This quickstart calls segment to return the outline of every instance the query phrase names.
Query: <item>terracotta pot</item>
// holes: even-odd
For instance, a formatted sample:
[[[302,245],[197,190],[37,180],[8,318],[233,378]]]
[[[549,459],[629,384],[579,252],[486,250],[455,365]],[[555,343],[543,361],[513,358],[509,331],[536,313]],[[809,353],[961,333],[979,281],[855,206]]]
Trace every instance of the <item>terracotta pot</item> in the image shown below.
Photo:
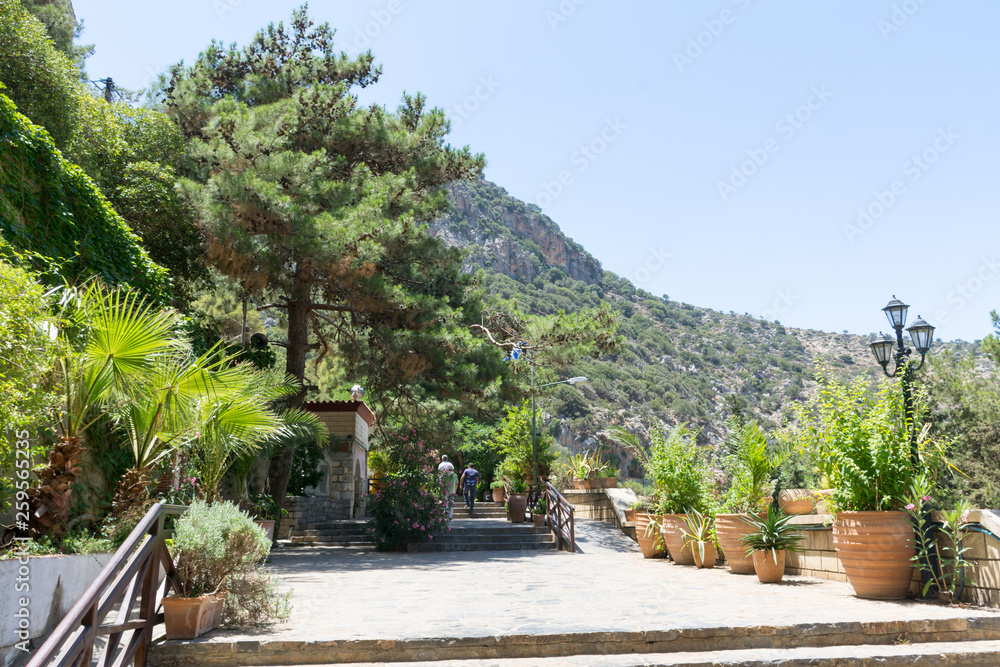
[[[605,478],[599,478],[602,484],[602,488],[617,488],[618,481],[617,477],[607,477]]]
[[[780,509],[786,514],[793,514],[798,515],[811,514],[815,508],[815,501],[810,491],[806,489],[789,489],[780,492],[778,501]]]
[[[587,480],[572,479],[573,489],[582,490],[588,488]]]
[[[509,520],[514,523],[523,523],[525,520],[525,514],[528,502],[527,494],[517,493],[513,493],[507,500],[509,512]]]
[[[717,549],[714,543],[710,542],[701,542],[689,541],[688,546],[691,552],[694,562],[697,568],[713,568],[717,560]],[[704,553],[704,559],[702,556],[702,550]]]
[[[636,522],[636,509],[624,509],[624,518],[626,522]]]
[[[913,574],[913,564],[910,559],[917,553],[911,541],[914,537],[914,531],[907,512],[897,511],[876,512],[839,512],[833,525],[833,535],[835,550],[858,597],[877,599],[901,599],[907,596]]]
[[[492,488],[492,497],[494,502],[501,503],[505,502],[505,489],[502,487]]]
[[[740,514],[717,514],[716,519],[716,533],[721,547],[731,571],[735,574],[754,574],[755,570],[752,559],[746,555],[744,546],[739,539],[752,532],[752,528],[742,519],[750,515]]]
[[[659,557],[665,555],[665,550],[662,535],[657,531],[651,531],[647,535],[647,528],[650,523],[651,515],[647,513],[636,512],[636,536],[644,558],[650,558]]]
[[[540,514],[532,513],[532,521],[534,526],[539,527],[544,526],[545,518],[545,514]]]
[[[685,520],[686,514],[663,514],[661,520],[663,537],[670,555],[676,564],[683,565],[694,565],[694,558],[686,539],[681,531],[681,527],[686,527]]]
[[[260,526],[265,532],[268,540],[273,540],[275,524],[275,520],[261,520],[257,519],[259,520],[254,520],[254,523]]]
[[[785,550],[780,550],[776,553],[770,550],[758,550],[753,553],[752,560],[755,571],[759,580],[763,583],[778,583],[782,580],[785,568]]]
[[[221,615],[224,599],[224,594],[211,594],[190,598],[172,596],[163,598],[164,620],[166,631],[166,639],[193,639],[218,626],[221,620]]]

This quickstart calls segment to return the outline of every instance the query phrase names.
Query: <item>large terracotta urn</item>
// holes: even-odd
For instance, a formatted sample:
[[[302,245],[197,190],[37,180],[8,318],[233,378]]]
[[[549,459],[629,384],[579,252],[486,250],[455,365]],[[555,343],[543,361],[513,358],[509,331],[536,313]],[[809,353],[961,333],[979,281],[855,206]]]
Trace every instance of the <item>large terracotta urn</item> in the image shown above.
[[[911,559],[917,553],[912,542],[915,533],[907,512],[899,511],[882,511],[878,512],[839,512],[833,525],[833,537],[836,553],[858,597],[887,600],[906,598],[912,579],[914,566]]]
[[[647,530],[650,524],[651,516],[647,513],[637,512],[635,521],[636,523],[636,536],[640,546],[644,558],[651,558],[663,556],[665,552],[664,544],[662,536],[658,530]]]
[[[787,489],[780,492],[778,501],[780,509],[786,514],[811,514],[815,508],[815,500],[808,489]]]
[[[523,523],[525,519],[526,510],[528,502],[526,494],[514,493],[508,497],[507,502],[509,513],[508,517],[511,522],[516,523]]]
[[[752,527],[742,519],[750,517],[746,514],[717,514],[715,520],[716,532],[720,546],[732,573],[737,574],[754,574],[755,570],[752,558],[747,556],[741,538],[753,531]]]
[[[662,534],[670,555],[676,564],[683,565],[694,565],[695,561],[690,547],[681,529],[685,526],[686,514],[664,514],[661,518]]]

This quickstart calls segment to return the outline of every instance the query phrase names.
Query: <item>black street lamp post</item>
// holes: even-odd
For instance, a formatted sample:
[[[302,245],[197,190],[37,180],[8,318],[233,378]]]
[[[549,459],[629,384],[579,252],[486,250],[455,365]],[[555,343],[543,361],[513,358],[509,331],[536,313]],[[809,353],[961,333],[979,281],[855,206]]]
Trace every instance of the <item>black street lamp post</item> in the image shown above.
[[[896,334],[895,340],[884,334],[870,344],[873,354],[887,377],[901,377],[905,413],[911,452],[911,461],[915,467],[919,462],[919,455],[916,432],[913,427],[914,418],[911,386],[913,381],[913,373],[921,368],[933,342],[933,333],[935,328],[918,316],[917,320],[906,330],[916,351],[920,354],[920,362],[914,366],[909,360],[914,350],[905,346],[903,335],[903,331],[909,306],[898,300],[894,295],[892,300],[882,309]],[[894,363],[893,372],[888,372],[888,364],[891,358]]]

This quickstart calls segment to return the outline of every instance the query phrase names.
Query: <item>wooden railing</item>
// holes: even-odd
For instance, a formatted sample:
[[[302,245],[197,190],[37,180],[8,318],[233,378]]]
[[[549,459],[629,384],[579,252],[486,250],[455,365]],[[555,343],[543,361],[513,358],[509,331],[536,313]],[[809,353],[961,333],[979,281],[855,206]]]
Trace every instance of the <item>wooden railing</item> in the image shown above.
[[[28,662],[28,667],[98,665],[120,667],[131,664],[137,667],[144,667],[154,627],[164,619],[159,600],[169,592],[176,575],[164,541],[170,532],[164,526],[165,517],[181,515],[187,508],[182,506],[165,506],[158,503],[151,508],[82,596]],[[166,573],[161,588],[160,579],[161,566]]]
[[[575,552],[574,506],[568,502],[566,498],[560,494],[552,484],[545,482],[544,494],[546,506],[546,523],[555,534],[558,548],[571,552]]]

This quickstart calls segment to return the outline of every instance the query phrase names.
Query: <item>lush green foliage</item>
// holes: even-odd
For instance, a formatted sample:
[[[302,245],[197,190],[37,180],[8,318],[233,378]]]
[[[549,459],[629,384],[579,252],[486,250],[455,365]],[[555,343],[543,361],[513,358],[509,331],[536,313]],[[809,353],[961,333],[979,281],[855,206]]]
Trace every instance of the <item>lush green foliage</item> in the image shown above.
[[[919,468],[911,462],[910,431],[918,432],[919,467],[936,472],[942,467],[947,441],[930,438],[921,421],[915,424],[904,414],[902,394],[896,382],[882,382],[874,393],[863,378],[846,385],[821,374],[818,378],[820,392],[796,411],[800,421],[785,434],[810,453],[819,471],[827,477],[834,491],[834,504],[840,511],[871,511],[899,509]]]
[[[757,509],[762,499],[773,494],[774,488],[774,474],[781,462],[780,456],[769,453],[768,440],[762,428],[754,420],[740,424],[730,420],[726,445],[730,453],[725,460],[726,467],[729,474],[729,487],[723,501],[723,508],[725,512],[743,514]]]
[[[526,400],[519,405],[511,407],[495,434],[489,446],[502,457],[498,472],[514,481],[523,482],[532,476],[534,459],[531,427],[532,423],[532,411],[530,401]],[[537,450],[539,475],[544,477],[548,475],[556,455],[551,450],[553,442],[552,437],[542,433],[537,439]]]
[[[402,550],[407,543],[425,541],[447,529],[449,499],[444,497],[443,488],[437,474],[437,454],[423,443],[412,429],[404,427],[386,433],[380,444],[387,461],[387,475],[383,479],[384,487],[376,491],[369,501],[368,510],[372,518],[368,522],[369,535],[379,550]]]
[[[968,499],[974,507],[987,508],[1000,507],[1000,373],[995,366],[986,368],[972,352],[959,356],[950,352],[940,352],[931,359],[931,371],[928,375],[928,393],[931,399],[931,415],[936,426],[956,442],[953,452],[955,466],[961,473],[954,472],[941,478],[946,494]]]
[[[150,260],[139,239],[127,226],[84,172],[64,159],[45,130],[34,125],[19,113],[10,99],[0,93],[0,233],[15,250],[36,253],[32,260],[39,271],[74,281],[97,275],[112,285],[127,284],[157,299],[164,298],[168,285],[166,272]]]
[[[492,444],[497,435],[497,427],[480,423],[467,416],[460,421],[456,436],[458,443],[458,450],[463,454],[467,465],[472,465],[480,474],[482,480],[492,480],[502,461],[502,457]],[[480,484],[477,492],[481,498],[487,489],[487,484]]]
[[[671,429],[654,428],[652,432],[647,474],[654,480],[659,494],[660,512],[666,514],[681,514],[694,510],[705,513],[712,508],[713,501],[711,491],[710,470],[705,457],[696,443],[697,435],[683,423]]]
[[[59,147],[64,147],[74,132],[75,119],[81,99],[81,87],[79,71],[72,61],[55,47],[46,31],[46,26],[25,9],[19,0],[0,0],[0,80],[6,87],[6,92],[18,107],[32,122],[45,128]]]
[[[67,56],[72,63],[83,73],[84,60],[93,53],[94,45],[78,45],[73,42],[82,35],[83,23],[77,20],[70,0],[20,0],[21,4],[36,18],[43,24],[55,48]]]

